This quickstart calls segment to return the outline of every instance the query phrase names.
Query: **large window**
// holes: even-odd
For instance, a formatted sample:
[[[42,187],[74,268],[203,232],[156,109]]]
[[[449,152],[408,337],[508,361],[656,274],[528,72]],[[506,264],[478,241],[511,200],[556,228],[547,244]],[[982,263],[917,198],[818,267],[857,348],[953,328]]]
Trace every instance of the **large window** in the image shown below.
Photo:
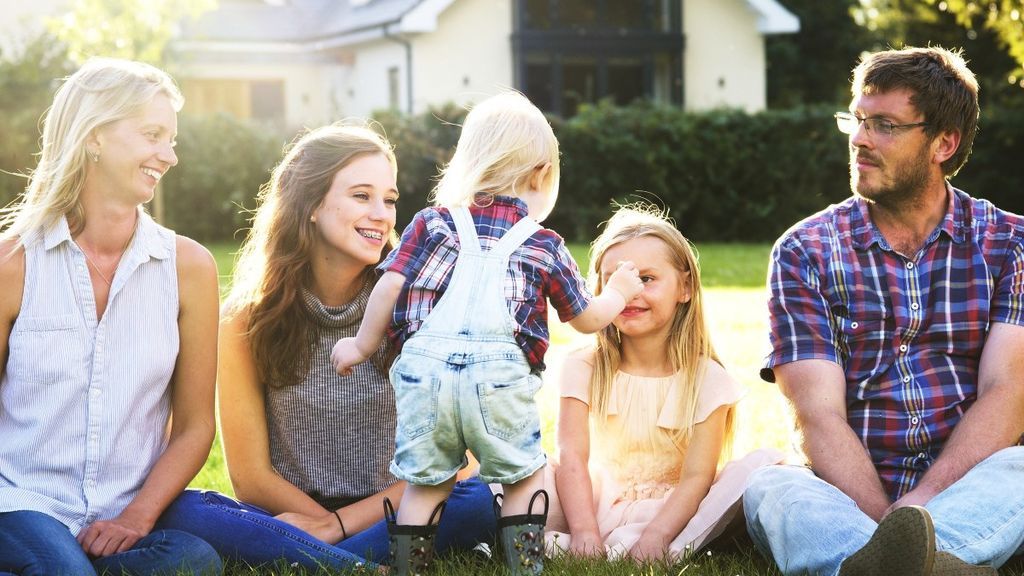
[[[516,29],[513,35],[515,59],[516,85],[543,110],[567,117],[575,114],[580,104],[609,98],[618,104],[626,104],[639,98],[682,105],[682,52],[683,48],[681,0],[514,0]]]

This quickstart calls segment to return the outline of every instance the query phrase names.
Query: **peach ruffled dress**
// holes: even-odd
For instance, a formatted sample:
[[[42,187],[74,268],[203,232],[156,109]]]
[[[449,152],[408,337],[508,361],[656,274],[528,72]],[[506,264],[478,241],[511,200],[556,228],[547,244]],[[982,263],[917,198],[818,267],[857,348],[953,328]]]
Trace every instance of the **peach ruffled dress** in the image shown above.
[[[639,538],[647,525],[661,510],[681,476],[685,453],[671,438],[681,426],[683,417],[678,408],[681,386],[677,377],[642,377],[619,372],[614,379],[609,399],[608,420],[604,424],[591,416],[590,466],[598,525],[609,555],[613,557],[626,553]],[[756,468],[781,462],[784,456],[778,451],[765,449],[755,451],[722,467],[709,491],[691,520],[669,546],[670,554],[675,557],[692,553],[723,532],[728,525],[742,513],[740,499],[748,477]],[[725,373],[709,386],[707,378],[699,394],[696,421],[703,422],[720,406],[734,406],[744,394],[742,387]],[[567,549],[571,540],[554,488],[554,465],[547,468],[547,489],[553,496],[547,531],[548,550],[555,554]],[[563,383],[560,396],[576,398],[589,405],[589,383]]]

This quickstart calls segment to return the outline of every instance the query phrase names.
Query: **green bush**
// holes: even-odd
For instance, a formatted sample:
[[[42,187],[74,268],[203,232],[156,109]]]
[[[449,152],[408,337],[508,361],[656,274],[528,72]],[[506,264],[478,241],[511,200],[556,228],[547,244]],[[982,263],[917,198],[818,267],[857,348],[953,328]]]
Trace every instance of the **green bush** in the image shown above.
[[[563,153],[559,202],[546,224],[571,241],[590,241],[601,223],[611,215],[613,202],[623,203],[645,198],[668,208],[682,232],[696,241],[771,242],[795,222],[849,196],[848,150],[846,137],[836,129],[831,106],[768,111],[752,114],[730,109],[693,113],[643,102],[620,108],[605,101],[594,106],[583,106],[577,116],[565,121],[551,119]],[[399,160],[400,229],[415,210],[425,205],[439,167],[450,157],[465,112],[451,105],[411,117],[392,113],[379,117],[396,149]],[[989,198],[1003,209],[1024,213],[1024,200],[1019,193],[1024,177],[1024,112],[994,109],[983,114],[982,128],[969,163],[952,182],[975,196]]]
[[[239,239],[245,234],[240,229],[247,228],[260,186],[269,181],[270,171],[281,156],[285,139],[274,131],[256,123],[239,120],[225,114],[198,116],[183,114],[179,117],[177,154],[180,162],[161,182],[164,201],[164,224],[182,234],[200,241]]]

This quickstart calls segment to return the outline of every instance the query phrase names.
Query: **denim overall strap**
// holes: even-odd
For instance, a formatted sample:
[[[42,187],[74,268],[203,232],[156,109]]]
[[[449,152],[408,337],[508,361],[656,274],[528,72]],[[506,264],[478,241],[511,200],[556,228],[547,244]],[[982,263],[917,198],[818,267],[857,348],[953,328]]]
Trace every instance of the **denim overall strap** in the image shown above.
[[[509,229],[491,251],[482,251],[470,211],[466,208],[455,208],[451,210],[460,244],[460,248],[455,267],[446,290],[417,333],[456,336],[471,336],[477,339],[514,341],[515,324],[504,297],[504,284],[510,255],[540,227],[535,221],[525,218]]]

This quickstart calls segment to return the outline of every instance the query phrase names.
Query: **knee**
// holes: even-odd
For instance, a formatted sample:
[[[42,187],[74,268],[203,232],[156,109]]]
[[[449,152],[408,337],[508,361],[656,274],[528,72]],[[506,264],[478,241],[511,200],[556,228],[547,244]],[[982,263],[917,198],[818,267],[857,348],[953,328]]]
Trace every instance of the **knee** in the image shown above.
[[[177,559],[180,566],[189,574],[205,575],[212,574],[221,574],[223,570],[222,561],[219,555],[211,545],[197,536],[178,530],[162,530],[162,542],[170,556]]]
[[[803,488],[806,484],[805,480],[808,475],[807,469],[802,467],[781,465],[763,467],[753,472],[749,479],[743,495],[744,508],[748,519],[760,509],[766,507],[789,506],[806,494]]]

